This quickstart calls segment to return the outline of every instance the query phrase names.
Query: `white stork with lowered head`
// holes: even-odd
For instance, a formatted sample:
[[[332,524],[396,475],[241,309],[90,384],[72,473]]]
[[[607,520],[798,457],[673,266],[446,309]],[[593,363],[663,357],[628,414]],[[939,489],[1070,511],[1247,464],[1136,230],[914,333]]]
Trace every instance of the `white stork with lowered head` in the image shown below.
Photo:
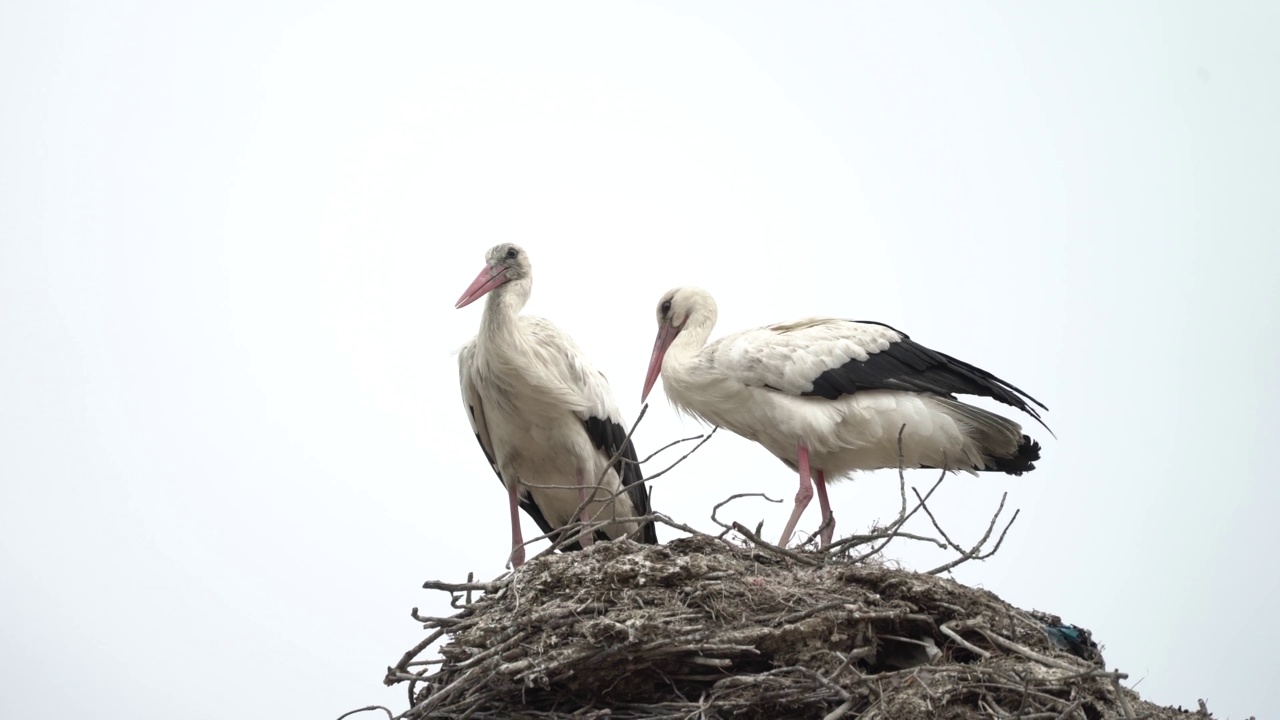
[[[898,434],[902,430],[902,463],[907,468],[1005,472],[1016,476],[1033,469],[1041,448],[1014,421],[956,400],[955,394],[986,396],[1023,411],[1044,425],[1032,404],[1048,409],[1014,386],[978,368],[912,341],[907,335],[884,324],[815,317],[743,331],[706,344],[717,319],[717,305],[708,292],[685,286],[663,294],[657,309],[658,331],[643,390],[643,401],[661,373],[666,396],[679,409],[761,444],[799,474],[799,491],[779,544],[785,546],[812,496],[811,471],[815,478],[823,518],[822,545],[831,544],[834,526],[825,484],[855,471],[899,467]]]
[[[488,294],[478,335],[459,352],[461,394],[473,430],[489,463],[508,491],[514,568],[523,564],[525,557],[518,508],[522,508],[555,541],[557,530],[574,521],[607,523],[564,547],[575,551],[597,539],[608,540],[627,536],[645,543],[657,544],[654,523],[632,520],[650,514],[649,496],[644,487],[637,456],[604,375],[590,366],[574,341],[545,319],[519,314],[531,294],[532,272],[527,252],[509,242],[489,249],[485,266],[455,304],[459,309]]]

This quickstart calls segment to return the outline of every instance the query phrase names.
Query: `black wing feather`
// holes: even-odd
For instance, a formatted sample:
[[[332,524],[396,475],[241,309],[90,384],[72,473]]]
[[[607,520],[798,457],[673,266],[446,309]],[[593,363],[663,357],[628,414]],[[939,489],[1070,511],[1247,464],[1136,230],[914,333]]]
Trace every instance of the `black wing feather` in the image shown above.
[[[605,453],[611,458],[618,457],[613,463],[613,468],[618,474],[637,513],[641,516],[651,514],[649,494],[643,483],[643,476],[633,444],[627,437],[627,431],[623,426],[609,419],[603,419],[593,416],[584,420],[584,426],[595,447]],[[653,521],[647,521],[642,525],[641,541],[646,544],[658,544],[655,527]]]
[[[988,397],[1027,413],[1048,429],[1033,404],[1044,410],[1048,408],[1022,390],[984,370],[919,344],[900,331],[890,327],[901,336],[901,340],[891,343],[887,349],[871,354],[867,360],[851,360],[843,365],[825,371],[814,380],[812,389],[801,394],[833,399],[862,390],[879,389],[931,393],[947,397],[962,394]],[[887,326],[882,323],[866,323]]]

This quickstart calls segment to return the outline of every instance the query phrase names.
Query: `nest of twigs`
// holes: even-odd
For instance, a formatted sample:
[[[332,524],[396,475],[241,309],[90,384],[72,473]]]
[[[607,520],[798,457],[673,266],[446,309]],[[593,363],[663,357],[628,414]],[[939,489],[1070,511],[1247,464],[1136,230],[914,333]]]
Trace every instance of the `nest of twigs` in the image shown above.
[[[492,583],[426,584],[455,593],[456,616],[418,619],[436,631],[387,671],[387,684],[408,682],[409,708],[401,718],[826,718],[1123,718],[1211,717],[1202,703],[1196,712],[1153,706],[1119,683],[1126,675],[1106,669],[1088,630],[1063,625],[1057,617],[1013,608],[988,591],[970,588],[943,577],[896,569],[874,559],[829,553],[785,551],[758,542],[743,544],[699,534],[654,547],[624,541],[599,543],[582,552],[543,556]],[[439,659],[420,659],[427,646],[444,637]]]
[[[990,558],[1000,547],[1017,513],[996,533],[1005,504],[1003,497],[980,540],[967,549],[948,536],[928,504],[945,474],[909,504],[904,472],[899,468],[900,511],[890,525],[838,540],[825,550],[783,549],[762,540],[758,531],[720,520],[716,514],[738,494],[719,504],[710,519],[724,531],[715,537],[656,513],[646,518],[690,535],[657,547],[622,541],[596,543],[585,551],[557,554],[552,551],[586,528],[568,525],[549,549],[522,567],[491,582],[427,582],[423,587],[452,593],[453,617],[412,616],[432,632],[386,671],[386,684],[406,683],[409,708],[398,715],[377,705],[392,720],[447,718],[780,719],[784,718],[877,719],[1019,718],[1023,720],[1076,720],[1211,717],[1202,700],[1197,711],[1156,707],[1120,684],[1128,675],[1107,668],[1091,633],[1051,615],[1015,608],[988,591],[967,587],[940,575],[965,562]],[[894,541],[928,543],[955,556],[924,574],[892,567],[882,560],[886,545]],[[932,530],[906,532],[909,520],[927,518]],[[648,476],[653,481],[687,458],[692,450],[666,469]],[[443,641],[436,658],[427,651]]]

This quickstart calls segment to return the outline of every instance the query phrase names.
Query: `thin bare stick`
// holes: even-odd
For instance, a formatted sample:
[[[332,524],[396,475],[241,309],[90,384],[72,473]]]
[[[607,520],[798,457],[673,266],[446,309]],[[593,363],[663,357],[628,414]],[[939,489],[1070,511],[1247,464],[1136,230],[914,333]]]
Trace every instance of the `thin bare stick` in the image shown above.
[[[773,499],[762,493],[738,493],[730,496],[714,506],[711,516],[712,521],[722,528],[728,529],[732,529],[732,525],[726,523],[718,519],[718,513],[720,509],[731,502],[741,498],[756,497],[762,498],[768,502],[777,504],[783,501]]]
[[[1079,668],[1050,657],[1043,655],[1010,640],[981,626],[975,625],[973,627],[985,636],[989,641],[1006,649],[1047,666],[1063,670],[1074,672],[1079,670]]]
[[[642,465],[648,462],[661,453],[677,445],[701,439],[705,436],[700,434],[693,436],[679,439],[668,443],[636,463]]]
[[[408,663],[416,658],[425,649],[439,639],[445,634],[445,630],[442,628],[437,630],[405,653],[400,660],[395,666],[388,668],[387,676],[384,680],[384,684],[388,686],[396,684],[390,680],[390,676],[397,671],[407,671]]]
[[[587,508],[598,500],[600,491],[609,496],[600,500],[613,510],[613,501],[621,494],[637,487],[642,488],[645,480],[619,487],[617,491],[612,492],[603,489],[604,479],[612,469],[620,475],[622,456],[628,447],[634,448],[631,438],[649,409],[645,402],[621,443],[604,466],[592,484],[590,494],[580,502],[570,517],[580,518]],[[589,537],[597,528],[618,521],[616,515],[600,523],[593,523],[584,527],[579,520],[575,529],[581,529],[579,533],[570,533],[568,524],[556,529],[557,537],[563,541],[555,544],[554,550],[577,540],[585,547],[585,538]],[[542,489],[562,489],[583,490],[582,485],[534,484],[525,483],[526,487]],[[523,543],[520,547],[526,547],[533,540]],[[512,548],[513,556],[518,548]],[[601,508],[597,515],[606,509]]]
[[[822,562],[799,554],[768,542],[762,539],[758,535],[739,523],[734,521],[732,528],[754,544],[768,551],[810,566],[820,566]]]
[[[934,575],[942,573],[970,560],[984,560],[995,554],[1000,548],[1010,528],[1020,514],[1020,510],[1016,510],[1001,532],[995,544],[990,551],[983,553],[977,553],[989,537],[991,528],[1000,514],[1000,509],[993,517],[988,530],[971,551],[952,561],[927,571],[926,574]],[[1000,506],[1003,507],[1003,500]]]
[[[888,530],[888,534],[880,543],[869,551],[855,558],[853,562],[862,562],[880,552],[897,536],[900,529],[922,506],[917,505],[893,523]],[[945,470],[940,473],[938,478],[925,494],[924,499],[930,498],[945,478],[946,474]]]
[[[646,414],[649,406],[646,402],[642,407],[631,427],[627,433],[623,442],[614,453],[600,474],[596,479],[596,486],[600,485],[611,468],[622,459],[622,455],[626,448],[631,445],[634,451],[631,438]]]
[[[584,526],[578,519],[548,533],[524,541],[520,547],[526,547],[532,543],[545,539],[552,540],[553,546],[535,556],[540,557],[551,553],[579,540],[588,533],[606,525],[619,522],[619,518],[609,518],[604,520],[592,522]],[[711,432],[704,436],[693,448],[662,470],[628,486],[621,486],[615,491],[605,490],[598,481],[586,503],[580,503],[572,517],[579,518],[585,506],[599,498],[603,502],[610,503],[620,495],[659,478],[683,462],[713,437],[717,428],[713,428]],[[577,485],[538,484],[529,486],[541,489],[579,489]],[[621,522],[644,524],[645,518],[621,518]],[[643,410],[632,429],[633,433],[644,414]]]
[[[901,529],[920,507],[918,505],[908,513],[907,507],[905,473],[905,459],[903,445],[903,438],[906,425],[902,424],[899,429],[897,440],[898,450],[898,475],[900,495],[900,508],[897,518],[880,532],[869,536],[851,536],[832,543],[825,551],[830,555],[838,555],[866,542],[868,537],[883,540],[880,544],[870,551],[854,559],[854,562],[862,562],[883,550],[889,542],[901,534]],[[944,478],[946,471],[944,470],[925,496],[930,497]],[[928,541],[941,544],[938,540],[929,537]]]
[[[991,653],[975,646],[965,640],[959,635],[958,631],[968,629],[982,621],[979,619],[972,619],[968,620],[960,621],[953,620],[939,626],[939,630],[965,649],[984,659],[991,657]]]
[[[667,473],[686,459],[699,449],[714,436],[719,427],[716,426],[707,434],[690,450],[669,466],[647,478],[645,482],[653,480]]]
[[[1117,695],[1118,700],[1124,713],[1126,720],[1135,720],[1135,714],[1127,699],[1121,686],[1119,677],[1112,677],[1112,683]]]
[[[509,584],[511,575],[507,575],[495,581],[487,582],[448,583],[440,581],[430,580],[423,582],[422,589],[437,590],[456,593],[479,590],[489,593],[493,592]]]
[[[845,702],[830,713],[824,716],[823,720],[838,720],[843,717],[852,709],[856,702],[857,698],[850,697]]]
[[[856,535],[851,535],[841,539],[841,543],[847,543],[844,547],[850,548],[891,537],[931,544],[941,549],[948,549],[948,545],[938,538],[899,531],[894,532],[880,532]]]
[[[523,544],[527,545],[542,540],[553,540],[553,544],[536,555],[530,560],[553,554],[557,550],[577,539],[573,532],[582,527],[581,521],[573,521],[551,532],[531,538]],[[676,522],[667,515],[660,513],[652,513],[645,515],[628,518],[627,522],[643,523],[648,522],[656,522],[688,533],[692,535],[711,538],[715,537],[682,523]],[[590,527],[598,527],[600,523],[593,523]]]
[[[337,720],[343,720],[348,717],[363,712],[375,710],[381,710],[385,712],[390,720],[394,720],[394,716],[388,708],[378,705],[371,705],[359,709],[350,711],[338,717]]]
[[[713,536],[696,529],[685,524],[674,521],[670,517],[660,513],[655,513],[651,516],[655,522],[659,522],[665,525],[688,533],[693,536],[697,536],[724,541],[721,537]]]

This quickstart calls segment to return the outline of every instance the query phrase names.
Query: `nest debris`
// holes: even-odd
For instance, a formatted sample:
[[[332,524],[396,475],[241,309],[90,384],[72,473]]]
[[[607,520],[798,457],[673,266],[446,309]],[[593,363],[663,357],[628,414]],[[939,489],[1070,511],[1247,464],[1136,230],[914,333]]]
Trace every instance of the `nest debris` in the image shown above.
[[[583,552],[544,555],[490,583],[427,583],[426,587],[453,592],[458,614],[445,618],[413,617],[434,632],[387,671],[386,684],[407,683],[409,708],[394,720],[437,718],[613,718],[726,718],[776,720],[782,718],[981,718],[1066,719],[1211,718],[1202,700],[1197,710],[1154,706],[1120,683],[1127,675],[1106,669],[1099,649],[1087,630],[1063,624],[1058,617],[1012,607],[989,591],[971,588],[946,578],[894,568],[875,557],[786,550],[698,534],[655,547],[624,541],[597,543]],[[444,638],[438,659],[421,659],[428,648]]]

